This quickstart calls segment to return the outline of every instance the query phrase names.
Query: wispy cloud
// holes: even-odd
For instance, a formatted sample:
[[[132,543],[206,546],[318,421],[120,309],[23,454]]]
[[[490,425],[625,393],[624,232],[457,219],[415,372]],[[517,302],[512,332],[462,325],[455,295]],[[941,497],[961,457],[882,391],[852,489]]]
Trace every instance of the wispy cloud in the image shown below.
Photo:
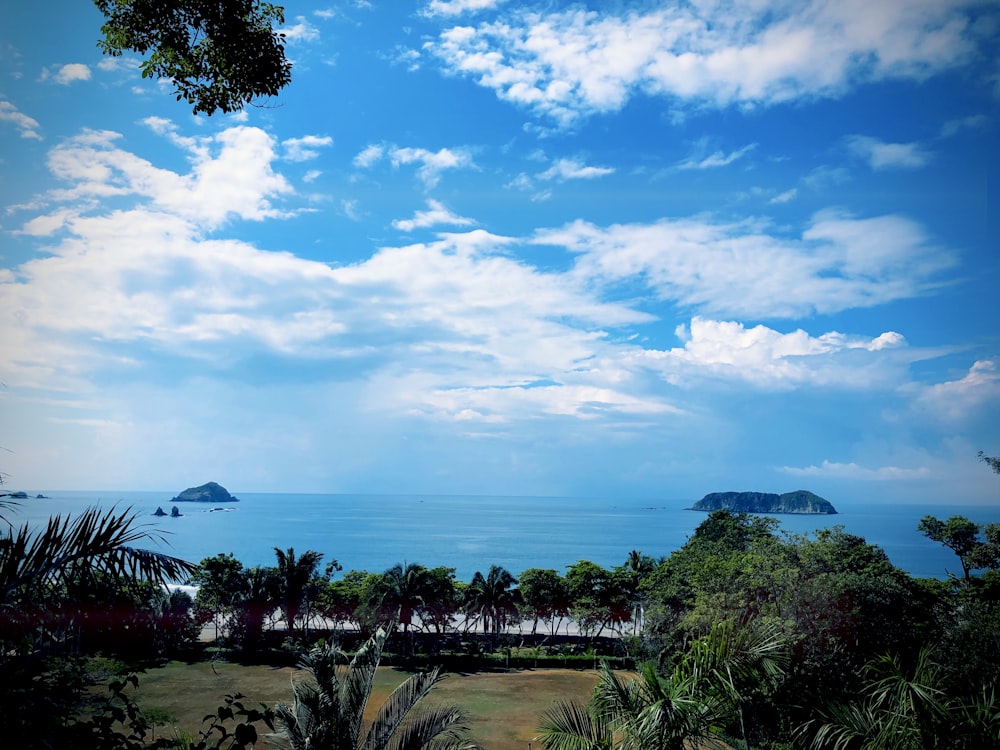
[[[885,142],[869,136],[854,135],[847,137],[846,142],[849,149],[854,155],[867,162],[872,170],[879,171],[889,169],[913,169],[925,166],[931,158],[931,153],[918,143],[897,143]]]
[[[922,466],[913,468],[895,466],[865,467],[853,462],[847,463],[841,463],[825,460],[819,465],[800,467],[782,466],[777,469],[783,473],[796,477],[829,478],[869,481],[911,481],[926,480],[932,473],[930,469]]]
[[[659,297],[705,313],[764,318],[790,318],[870,306],[929,293],[942,282],[940,275],[956,263],[956,255],[936,245],[921,226],[906,217],[891,215],[863,219],[830,210],[816,215],[798,237],[772,231],[762,222],[725,223],[702,218],[663,220],[650,224],[615,225],[603,228],[579,220],[559,229],[539,231],[537,242],[564,247],[578,256],[575,272],[597,283],[615,283],[624,279],[641,280]]]
[[[678,169],[686,170],[695,169],[699,170],[723,167],[733,163],[741,158],[758,146],[754,143],[742,147],[734,151],[728,153],[718,150],[706,156],[702,156],[692,157],[678,164]]]
[[[281,143],[285,149],[285,159],[289,161],[298,162],[307,161],[315,158],[319,156],[318,148],[326,147],[332,145],[333,139],[328,136],[320,136],[311,135],[302,137],[287,139]]]
[[[0,100],[0,122],[8,122],[14,125],[18,130],[22,138],[28,139],[41,140],[42,138],[39,132],[40,126],[36,120],[29,116],[21,112],[11,103],[5,100]]]
[[[455,16],[467,13],[493,9],[503,4],[507,0],[431,0],[421,14],[430,17],[441,16],[448,17]]]
[[[398,220],[393,221],[392,226],[408,233],[419,228],[426,228],[438,225],[467,226],[474,224],[474,220],[464,217],[458,216],[445,207],[441,202],[429,198],[427,202],[428,210],[424,211],[417,211],[412,219]]]
[[[551,167],[537,175],[538,179],[545,180],[556,180],[563,181],[575,179],[593,179],[614,173],[616,169],[609,167],[588,166],[577,159],[557,159]]]
[[[320,32],[318,28],[313,25],[303,16],[296,16],[295,23],[282,27],[281,31],[284,35],[287,41],[294,44],[297,43],[314,42],[320,38]]]

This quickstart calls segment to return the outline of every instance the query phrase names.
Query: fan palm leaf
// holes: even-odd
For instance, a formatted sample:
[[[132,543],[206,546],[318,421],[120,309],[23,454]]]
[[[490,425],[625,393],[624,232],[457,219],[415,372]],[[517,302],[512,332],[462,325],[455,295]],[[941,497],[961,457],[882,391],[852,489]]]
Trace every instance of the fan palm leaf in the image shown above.
[[[590,706],[585,706],[577,702],[561,701],[548,708],[542,715],[536,740],[540,742],[544,750],[610,750],[613,746],[613,733],[608,723]]]

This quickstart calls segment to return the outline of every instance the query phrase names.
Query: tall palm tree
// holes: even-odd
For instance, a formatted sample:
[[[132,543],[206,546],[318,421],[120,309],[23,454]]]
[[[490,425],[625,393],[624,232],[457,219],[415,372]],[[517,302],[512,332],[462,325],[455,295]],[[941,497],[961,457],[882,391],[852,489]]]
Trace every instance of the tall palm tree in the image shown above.
[[[129,508],[103,511],[90,507],[77,517],[55,515],[43,527],[36,530],[26,523],[17,527],[7,522],[7,527],[0,532],[0,639],[31,630],[41,613],[67,615],[67,591],[89,583],[102,586],[129,586],[144,579],[160,584],[185,578],[195,570],[195,565],[157,551],[133,546],[139,542],[165,542],[164,537],[137,522],[137,515]],[[0,503],[0,510],[10,509],[13,503]]]
[[[390,612],[394,620],[402,624],[405,634],[408,634],[413,618],[418,607],[426,603],[426,599],[431,592],[431,578],[429,570],[423,566],[415,563],[397,564],[385,571],[382,577],[383,588],[381,592],[381,610]]]
[[[432,747],[436,750],[462,750],[476,747],[464,739],[466,729],[464,713],[455,706],[434,707],[426,710],[414,710],[440,678],[439,670],[412,675],[389,696],[379,709],[371,724],[364,733],[363,718],[387,634],[387,630],[379,629],[347,665],[337,664],[342,654],[332,642],[315,648],[300,661],[303,672],[293,676],[292,686],[294,699],[292,706],[278,704],[275,713],[293,750],[419,750]]]
[[[517,614],[517,596],[512,588],[518,580],[502,566],[492,565],[486,576],[477,570],[465,593],[466,599],[465,609],[467,613],[482,620],[485,632],[490,633],[494,641],[501,631]]]
[[[308,587],[316,572],[323,555],[310,549],[297,558],[291,546],[286,552],[275,546],[278,567],[278,602],[287,626],[289,637],[295,637],[295,624],[305,603]]]

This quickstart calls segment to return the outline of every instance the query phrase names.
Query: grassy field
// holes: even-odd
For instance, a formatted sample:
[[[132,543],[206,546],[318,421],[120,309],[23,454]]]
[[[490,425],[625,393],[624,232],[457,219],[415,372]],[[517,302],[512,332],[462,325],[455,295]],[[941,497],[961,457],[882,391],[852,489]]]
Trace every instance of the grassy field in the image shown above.
[[[594,670],[545,669],[520,671],[446,675],[426,700],[430,703],[459,704],[469,713],[472,739],[487,750],[526,750],[533,741],[540,714],[555,701],[572,698],[586,700],[597,679]],[[173,662],[141,675],[136,699],[144,711],[172,717],[170,723],[156,728],[157,736],[174,734],[175,728],[192,735],[200,728],[203,717],[221,705],[225,695],[240,692],[247,696],[246,703],[253,705],[262,702],[272,705],[277,701],[291,702],[290,679],[293,669],[285,667],[252,666],[224,663],[193,663]],[[389,693],[407,677],[406,673],[389,668],[379,668],[368,711],[373,713]]]

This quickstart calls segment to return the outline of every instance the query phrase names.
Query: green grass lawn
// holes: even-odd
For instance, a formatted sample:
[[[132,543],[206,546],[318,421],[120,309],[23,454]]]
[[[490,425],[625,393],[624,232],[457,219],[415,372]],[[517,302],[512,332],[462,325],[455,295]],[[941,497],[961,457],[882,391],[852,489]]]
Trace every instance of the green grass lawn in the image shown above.
[[[472,739],[487,750],[528,750],[528,744],[532,743],[541,713],[555,701],[574,698],[585,701],[598,678],[594,670],[545,669],[520,671],[447,675],[425,700],[429,703],[458,704],[469,714]],[[171,662],[163,667],[151,670],[139,676],[139,688],[136,699],[144,711],[171,717],[170,724],[156,728],[157,736],[174,734],[176,729],[193,735],[200,727],[204,716],[217,710],[226,694],[243,693],[247,704],[291,702],[290,677],[294,670],[287,667],[247,666],[222,662],[198,663]],[[390,668],[379,668],[369,706],[370,716],[385,698],[408,674]]]

